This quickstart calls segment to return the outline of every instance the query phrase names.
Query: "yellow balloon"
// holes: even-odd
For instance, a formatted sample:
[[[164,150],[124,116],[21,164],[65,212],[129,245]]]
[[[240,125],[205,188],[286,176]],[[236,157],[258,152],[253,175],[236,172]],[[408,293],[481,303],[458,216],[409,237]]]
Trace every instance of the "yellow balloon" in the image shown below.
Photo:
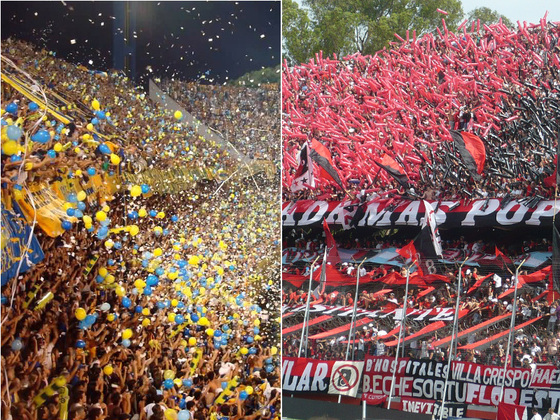
[[[278,352],[278,348],[276,346],[272,346],[274,347],[271,347],[271,355],[276,355]]]
[[[125,296],[125,289],[121,286],[120,285],[116,287],[115,292],[117,295],[117,296],[121,297]]]
[[[135,185],[131,188],[130,193],[132,197],[137,197],[141,195],[142,193],[141,187],[139,185]]]
[[[248,349],[244,347],[240,349],[241,354],[244,355],[248,354]]]
[[[94,127],[92,123],[88,123],[86,126],[87,130],[92,131],[94,130]]]
[[[111,249],[113,247],[114,243],[114,241],[110,239],[109,239],[107,240],[106,240],[104,244],[106,248]]]
[[[107,320],[110,321],[114,321],[116,318],[115,314],[110,314],[107,316]]]
[[[189,346],[195,346],[197,343],[197,341],[195,337],[190,337],[188,341]]]
[[[179,304],[178,303],[177,299],[172,299],[171,304],[174,308],[175,307]]]
[[[146,285],[146,284],[143,280],[139,279],[138,279],[134,282],[134,286],[138,289],[143,289]]]
[[[165,218],[165,212],[161,211],[157,213],[156,218],[162,219]]]
[[[174,112],[174,115],[175,119],[179,120],[181,119],[183,115],[182,112],[177,110],[177,111]]]
[[[140,230],[138,226],[137,225],[133,225],[131,226],[130,227],[130,235],[132,236],[136,236],[139,232]]]
[[[205,329],[207,330],[205,331],[208,336],[213,337],[214,335],[214,330],[211,328],[207,328],[209,329]]]
[[[142,315],[147,316],[151,315],[150,314],[150,309],[148,308],[143,308],[142,311]]]
[[[81,191],[77,193],[77,197],[78,201],[84,201],[87,197],[87,196],[86,192],[82,190],[83,191]]]
[[[249,395],[253,394],[254,390],[253,387],[249,386],[247,386],[246,385],[245,390],[247,393]]]
[[[174,383],[177,387],[181,387],[182,383],[182,380],[178,378],[174,379],[173,383],[174,381]]]
[[[151,323],[150,319],[146,318],[142,320],[142,326],[146,327],[150,325]]]
[[[108,271],[106,267],[102,267],[98,270],[98,274],[104,278],[107,276],[108,272]]]
[[[164,415],[165,419],[168,420],[177,420],[178,416],[177,411],[173,409],[169,408],[165,410]]]
[[[138,212],[139,217],[141,217],[142,218],[147,216],[147,212],[145,208],[141,208]]]
[[[100,104],[98,100],[94,99],[91,104],[92,108],[97,111],[100,110]]]
[[[62,144],[57,142],[57,143],[54,144],[53,148],[55,152],[59,152],[62,151],[63,147],[63,145]]]
[[[75,175],[78,176],[82,176],[82,171],[78,169],[78,170],[75,171]]]
[[[18,151],[18,144],[16,141],[12,140],[8,140],[2,144],[2,153],[9,156],[16,154]]]
[[[198,265],[200,260],[199,259],[197,256],[191,256],[188,261],[189,265],[193,265],[194,266]]]
[[[133,334],[132,330],[128,328],[129,329],[125,329],[122,334],[123,339],[127,339],[131,338]]]
[[[153,254],[157,257],[161,256],[163,252],[161,248],[158,248],[154,249],[154,250]]]
[[[119,165],[121,161],[120,157],[117,155],[113,153],[111,153],[110,158],[111,163],[114,165]]]
[[[101,221],[99,222],[106,220],[107,218],[107,214],[103,211],[98,211],[95,216],[96,220]]]
[[[260,321],[259,319],[255,319],[254,324],[254,325],[258,327],[259,325],[260,327]]]
[[[172,312],[168,314],[168,317],[167,317],[170,322],[174,322],[176,315],[176,314]]]
[[[115,280],[115,276],[111,274],[108,274],[105,278],[105,282],[108,284],[110,284],[114,282]]]
[[[77,308],[75,312],[75,317],[80,321],[85,319],[87,315],[85,309],[81,308]]]
[[[106,365],[105,367],[104,365],[103,371],[105,375],[111,375],[113,372],[113,367],[110,365]]]
[[[172,370],[165,370],[164,373],[164,379],[174,379],[175,377],[175,372]]]

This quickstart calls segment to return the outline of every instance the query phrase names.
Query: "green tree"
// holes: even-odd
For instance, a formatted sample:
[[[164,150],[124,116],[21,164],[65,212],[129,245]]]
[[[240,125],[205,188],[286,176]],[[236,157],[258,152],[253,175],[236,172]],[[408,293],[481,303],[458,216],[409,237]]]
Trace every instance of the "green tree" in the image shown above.
[[[262,69],[249,72],[237,79],[229,82],[229,85],[252,87],[258,87],[264,84],[273,83],[280,83],[280,73],[281,75],[280,64],[274,67],[270,67]]]
[[[303,62],[313,57],[314,53],[320,50],[327,55],[336,54],[340,56],[351,54],[358,51],[364,54],[373,54],[395,40],[394,33],[404,38],[407,30],[416,32],[418,36],[442,26],[441,17],[445,17],[448,28],[455,28],[463,16],[463,12],[460,0],[303,0],[304,9],[300,8],[291,0],[285,0],[283,4],[283,32],[286,57],[293,62]],[[439,7],[449,13],[445,16],[436,11]],[[303,23],[303,27],[298,24]]]
[[[292,0],[284,0],[282,3],[282,22],[283,42],[284,46],[283,50],[284,58],[291,63],[301,63],[306,61],[316,52],[318,45],[315,35],[314,26],[306,10],[300,8],[296,2]]]
[[[490,24],[497,23],[501,17],[503,24],[509,27],[513,26],[511,21],[506,17],[491,9],[487,7],[479,7],[469,12],[467,18],[469,22],[480,20],[481,27],[484,24],[488,25]]]

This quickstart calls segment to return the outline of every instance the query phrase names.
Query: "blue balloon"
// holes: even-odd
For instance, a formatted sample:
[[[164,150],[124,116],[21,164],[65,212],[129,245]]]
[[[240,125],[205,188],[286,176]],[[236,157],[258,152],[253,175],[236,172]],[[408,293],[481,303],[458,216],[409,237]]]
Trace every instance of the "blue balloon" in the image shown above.
[[[12,102],[6,106],[5,111],[9,113],[14,115],[17,114],[18,109],[18,105],[16,103]]]
[[[134,220],[138,218],[138,213],[136,211],[132,211],[128,213],[127,217],[130,219]]]
[[[167,298],[164,302],[165,307],[168,308],[171,306],[171,301],[168,299]]]
[[[1,304],[3,305],[7,305],[9,301],[7,297],[5,296],[1,296],[0,301]]]
[[[28,106],[28,109],[31,111],[35,111],[39,108],[38,104],[34,102],[30,102]]]
[[[158,301],[156,305],[157,305],[158,309],[163,309],[165,308],[165,304],[163,302],[159,301]]]
[[[254,327],[253,330],[254,334],[259,334],[260,331],[258,327]]]
[[[89,315],[88,314],[84,320],[84,321],[87,326],[89,326],[93,325],[96,321],[97,318],[94,315],[90,314]]]
[[[252,336],[248,336],[246,339],[246,342],[250,344],[253,343],[254,340]]]
[[[153,286],[158,284],[158,279],[155,275],[151,274],[150,273],[147,277],[146,284],[149,286]]]
[[[123,339],[122,341],[122,345],[127,348],[130,347],[131,343],[129,339]]]
[[[177,420],[190,420],[191,418],[190,412],[186,410],[180,410],[177,416]]]
[[[85,341],[84,341],[80,339],[76,341],[76,348],[78,348],[82,349],[86,347],[86,345]]]
[[[91,121],[91,122],[93,125],[97,125],[99,122],[100,121],[96,118],[93,118]]]
[[[239,393],[239,397],[242,401],[243,400],[247,399],[248,395],[248,393],[244,390]]]
[[[123,307],[128,308],[131,306],[131,302],[130,298],[126,297],[123,297],[121,302],[123,306]]]
[[[75,209],[73,208],[69,208],[66,210],[66,214],[69,216],[74,216],[75,212]]]
[[[72,229],[72,223],[70,221],[64,220],[61,225],[63,229],[67,231],[71,229]]]
[[[150,210],[149,215],[152,217],[156,217],[157,213],[157,211],[155,210]]]
[[[253,355],[257,353],[257,349],[253,347],[252,346],[249,350],[249,354]]]
[[[165,379],[163,383],[164,388],[167,389],[172,389],[174,385],[174,383],[172,379]]]
[[[157,268],[156,268],[155,272],[157,276],[160,276],[164,274],[165,270],[163,268],[159,267]]]
[[[83,213],[80,209],[76,209],[75,212],[74,216],[77,218],[81,218],[83,217]]]
[[[180,301],[179,300],[177,307],[179,309],[183,309],[185,306],[184,302]]]
[[[8,138],[12,140],[16,140],[16,141],[20,139],[23,133],[22,129],[19,127],[15,125],[9,125],[7,129],[7,134]]]
[[[17,162],[22,160],[21,156],[15,155],[13,155],[10,157],[10,161],[13,162]]]
[[[118,241],[116,242],[114,242],[114,248],[118,250],[122,248],[122,243]]]
[[[193,314],[190,315],[191,321],[195,323],[199,320],[199,316],[198,315],[193,313]]]
[[[56,158],[56,152],[53,150],[51,149],[47,151],[47,155],[48,157],[53,159]]]
[[[115,265],[115,260],[113,259],[108,259],[107,263],[109,264],[107,265],[111,265],[109,266]]]
[[[145,194],[149,192],[150,190],[150,186],[146,184],[142,184],[141,186],[141,190],[143,194]]]
[[[174,215],[171,217],[172,222],[177,222],[178,220],[178,216]]]
[[[274,369],[273,365],[268,364],[268,365],[265,366],[265,370],[267,373],[271,373]]]
[[[77,205],[78,209],[82,211],[86,210],[86,203],[82,201],[78,202]]]
[[[88,175],[90,176],[94,176],[96,173],[96,169],[93,167],[89,167],[87,170]]]
[[[110,148],[104,143],[101,143],[98,148],[101,153],[106,154],[110,154],[112,153]]]
[[[101,225],[105,227],[108,227],[110,225],[111,221],[109,218],[106,219],[100,222]]]
[[[96,278],[96,282],[100,284],[101,283],[103,283],[104,279],[101,275],[97,275]]]
[[[184,379],[183,382],[183,386],[188,387],[190,388],[193,384],[192,380],[190,379]]]
[[[106,114],[102,111],[98,111],[94,114],[96,114],[97,118],[102,120],[105,119],[106,119]]]
[[[77,195],[74,193],[69,193],[67,197],[67,201],[71,203],[77,203]]]
[[[49,132],[46,130],[42,129],[38,131],[30,138],[34,141],[43,144],[48,142],[51,138]]]
[[[137,313],[141,313],[143,308],[141,307],[143,306],[137,305],[135,308],[135,312]]]
[[[180,314],[177,314],[175,317],[175,323],[180,325],[181,324],[184,322],[184,316]]]
[[[98,235],[105,237],[108,233],[108,227],[104,226],[101,226],[98,230]]]
[[[20,351],[23,347],[23,342],[18,338],[16,338],[11,344],[11,349],[14,351]]]
[[[222,336],[222,332],[218,329],[217,328],[214,332],[214,337],[218,337],[218,338]]]
[[[150,296],[152,294],[152,290],[150,286],[146,285],[143,290],[143,294],[147,296]]]
[[[179,402],[179,407],[182,409],[186,408],[186,401],[185,399],[181,399]],[[183,382],[184,384],[184,381]]]

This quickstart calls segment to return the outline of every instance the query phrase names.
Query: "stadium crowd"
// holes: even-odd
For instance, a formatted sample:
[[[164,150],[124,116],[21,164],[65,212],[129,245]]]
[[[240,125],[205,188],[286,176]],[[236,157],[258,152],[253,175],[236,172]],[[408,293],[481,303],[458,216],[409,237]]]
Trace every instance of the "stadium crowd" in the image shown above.
[[[448,199],[551,197],[554,193],[554,182],[551,177],[555,169],[556,149],[558,134],[560,48],[558,42],[560,32],[559,25],[542,20],[540,24],[521,24],[516,30],[499,23],[471,30],[465,22],[456,32],[428,33],[421,37],[411,36],[372,56],[363,56],[358,53],[343,58],[318,56],[307,63],[284,69],[282,82],[283,120],[283,197],[285,201],[307,199],[340,200],[348,193],[355,195],[362,190],[374,197],[398,194],[437,200]],[[305,143],[317,140],[328,149],[333,165],[341,180],[340,186],[316,169],[316,188],[293,188],[298,166],[298,154]],[[469,169],[451,138],[450,130],[476,134],[481,140],[486,154],[476,172]],[[377,164],[391,159],[393,169],[402,174],[406,181],[397,181]]]
[[[144,91],[118,72],[95,72],[57,58],[53,54],[16,39],[3,40],[2,72],[12,80],[2,82],[2,244],[3,256],[1,350],[2,419],[56,419],[67,409],[69,420],[163,419],[176,420],[220,418],[271,419],[280,417],[278,294],[280,277],[277,208],[278,187],[261,175],[246,179],[247,174],[221,183],[220,173],[234,172],[237,162],[181,122],[181,118],[151,102]],[[29,233],[17,238],[4,228],[6,214],[29,226],[45,259],[22,269],[21,256],[5,253],[13,241],[28,244]],[[155,170],[169,175],[168,180],[144,177],[141,186],[126,181],[128,176],[148,174]],[[192,171],[203,169],[208,176],[197,182],[173,171],[178,166]],[[63,228],[60,232],[39,216],[46,213]],[[61,185],[75,185],[75,190],[46,194]],[[27,199],[37,218],[21,213]],[[14,267],[15,275],[4,280],[4,272]],[[71,120],[65,124],[57,120],[57,112]],[[269,103],[267,119],[276,118]],[[64,397],[64,384],[70,395]]]
[[[233,144],[239,151],[252,158],[268,160],[280,154],[280,144],[277,140],[277,134],[280,130],[279,108],[280,96],[279,86],[275,84],[268,84],[257,88],[225,85],[206,85],[194,82],[186,82],[178,80],[167,80],[163,82],[163,87],[173,99],[183,105],[185,109],[211,128],[218,131],[225,138]]]

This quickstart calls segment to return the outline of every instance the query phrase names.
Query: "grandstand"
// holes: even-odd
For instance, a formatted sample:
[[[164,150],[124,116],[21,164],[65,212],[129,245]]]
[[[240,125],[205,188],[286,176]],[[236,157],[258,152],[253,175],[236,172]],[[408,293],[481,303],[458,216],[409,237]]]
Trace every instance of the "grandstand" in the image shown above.
[[[284,66],[282,91],[283,109],[283,343],[286,370],[284,381],[294,380],[305,366],[327,376],[325,391],[301,389],[303,397],[328,399],[327,393],[356,396],[369,404],[406,410],[412,400],[438,410],[442,400],[456,416],[495,419],[497,407],[507,403],[558,411],[553,394],[541,383],[527,382],[528,392],[522,396],[516,383],[491,389],[494,397],[466,400],[458,394],[405,390],[402,381],[434,383],[442,389],[460,389],[463,379],[443,373],[415,375],[413,365],[442,369],[488,369],[497,365],[496,378],[516,369],[555,369],[560,336],[557,330],[560,271],[558,243],[558,169],[560,85],[559,24],[542,20],[537,24],[519,23],[515,30],[502,24],[472,26],[465,21],[456,31],[446,29],[418,36],[412,34],[373,56],[325,57],[319,52],[314,60],[292,67]],[[361,370],[362,381],[342,391],[335,389],[339,364]],[[395,373],[367,368],[389,356],[402,360],[406,371]],[[530,400],[535,392],[544,392],[542,401]]]

